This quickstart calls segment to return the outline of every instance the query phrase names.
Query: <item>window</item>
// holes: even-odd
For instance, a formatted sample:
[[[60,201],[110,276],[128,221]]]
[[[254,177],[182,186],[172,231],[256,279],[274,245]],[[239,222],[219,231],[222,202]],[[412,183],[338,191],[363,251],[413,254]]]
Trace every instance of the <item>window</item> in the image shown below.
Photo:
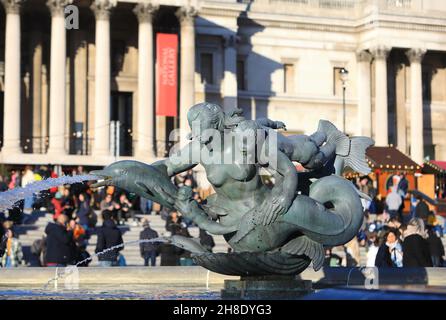
[[[238,59],[237,62],[237,86],[238,90],[246,90],[245,75],[245,61],[242,59]]]
[[[294,91],[294,64],[285,64],[283,65],[284,73],[284,93],[293,93]]]
[[[334,96],[341,95],[342,93],[342,83],[340,69],[341,71],[342,67],[334,67],[333,70],[333,94]]]
[[[436,145],[434,144],[427,144],[425,145],[424,146],[424,150],[425,160],[428,160],[435,159],[435,150]]]
[[[207,84],[214,84],[213,67],[213,57],[212,53],[201,53],[200,58],[200,66],[201,78],[201,82]]]

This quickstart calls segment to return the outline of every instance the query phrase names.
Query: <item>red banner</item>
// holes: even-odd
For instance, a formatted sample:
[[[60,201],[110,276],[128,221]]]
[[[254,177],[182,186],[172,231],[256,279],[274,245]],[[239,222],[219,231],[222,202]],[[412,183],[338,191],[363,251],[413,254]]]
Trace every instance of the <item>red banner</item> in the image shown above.
[[[156,59],[157,63],[156,76],[157,97],[156,111],[156,115],[165,116],[170,116],[174,117],[177,116],[177,77],[178,37],[176,34],[171,34],[157,33],[156,38]]]

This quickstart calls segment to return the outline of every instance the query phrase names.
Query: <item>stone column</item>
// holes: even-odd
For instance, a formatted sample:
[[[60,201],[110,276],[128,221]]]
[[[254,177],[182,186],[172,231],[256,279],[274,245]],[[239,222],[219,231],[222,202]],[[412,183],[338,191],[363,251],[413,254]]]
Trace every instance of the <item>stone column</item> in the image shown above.
[[[190,129],[187,120],[187,113],[190,107],[194,105],[195,101],[195,30],[194,23],[197,12],[195,8],[191,7],[182,7],[177,12],[177,17],[179,18],[181,25],[181,39],[180,48],[181,52],[180,73],[180,124],[181,140],[184,141],[187,133]]]
[[[20,68],[21,62],[21,48],[20,43],[21,39],[20,16],[20,8],[23,0],[2,0],[6,13],[5,57],[4,96],[4,139],[2,148],[2,152],[7,153],[21,153],[20,140],[20,107],[21,95],[20,91],[21,85],[21,72]]]
[[[87,136],[87,122],[88,118],[87,113],[87,91],[88,93],[87,84],[87,66],[88,60],[87,49],[87,34],[83,31],[77,31],[74,35],[74,44],[75,50],[73,50],[73,59],[74,71],[71,79],[73,80],[72,87],[74,94],[74,104],[73,123],[72,138],[75,138],[73,145],[73,148],[77,154],[85,154],[85,147],[87,142],[85,140]]]
[[[379,46],[372,49],[371,51],[375,60],[375,133],[375,146],[388,146],[388,113],[387,90],[387,63],[386,59],[391,49],[383,46]]]
[[[110,155],[109,141],[110,111],[110,80],[111,67],[110,60],[110,11],[115,6],[115,2],[108,0],[97,0],[91,5],[96,17],[95,46],[95,107],[94,126],[93,130],[94,134],[94,140],[92,154],[95,156],[106,156]]]
[[[371,137],[372,133],[371,126],[371,82],[370,65],[372,57],[370,53],[364,50],[357,52],[358,74],[357,73],[358,88],[358,119],[357,136],[366,136]]]
[[[64,9],[66,5],[71,4],[73,0],[49,0],[47,4],[51,12],[51,41],[50,64],[50,95],[49,118],[49,141],[48,154],[59,156],[66,153],[65,143],[66,129],[65,131],[66,115],[66,35]]]
[[[31,74],[32,78],[32,109],[33,117],[32,115],[33,123],[32,127],[33,137],[33,145],[32,147],[33,153],[42,153],[44,149],[43,148],[44,139],[41,135],[42,117],[42,55],[42,36],[41,31],[36,28],[32,33],[32,39],[31,48],[32,56],[31,60],[32,66],[32,70]]]
[[[48,95],[49,97],[48,91],[49,93],[48,84],[48,74],[46,65],[42,65],[42,76],[41,81],[42,85],[41,90],[41,126],[40,130],[43,141],[42,144],[42,153],[46,153],[48,146],[48,120],[49,116],[48,114],[49,106]]]
[[[426,51],[423,49],[411,49],[406,52],[406,54],[410,62],[410,128],[410,138],[410,154],[412,159],[419,164],[422,164],[424,160],[424,150],[423,127],[423,110],[422,87],[422,71],[421,62]]]
[[[237,53],[236,47],[237,39],[235,35],[228,35],[224,37],[224,68],[223,91],[223,107],[225,111],[233,109],[237,106]]]
[[[141,4],[136,5],[134,11],[138,18],[139,23],[138,34],[138,114],[136,126],[136,138],[135,157],[146,160],[154,158],[154,113],[153,68],[154,63],[153,50],[153,32],[152,19],[154,11],[159,8],[150,4]]]

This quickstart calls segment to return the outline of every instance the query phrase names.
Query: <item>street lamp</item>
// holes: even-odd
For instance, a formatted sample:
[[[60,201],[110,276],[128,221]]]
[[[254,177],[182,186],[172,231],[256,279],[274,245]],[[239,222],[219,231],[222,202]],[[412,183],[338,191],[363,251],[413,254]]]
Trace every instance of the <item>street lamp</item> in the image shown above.
[[[345,101],[346,87],[346,83],[348,79],[348,70],[343,67],[339,70],[340,76],[342,82],[343,94],[343,131],[345,134],[346,130],[346,106]]]

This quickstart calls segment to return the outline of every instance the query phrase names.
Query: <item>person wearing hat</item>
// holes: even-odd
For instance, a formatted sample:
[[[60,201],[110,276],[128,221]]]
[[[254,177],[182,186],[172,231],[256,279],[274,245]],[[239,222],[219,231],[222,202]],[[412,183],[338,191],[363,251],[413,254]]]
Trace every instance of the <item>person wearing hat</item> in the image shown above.
[[[144,266],[149,266],[149,260],[151,266],[156,266],[157,247],[157,243],[144,242],[140,242],[140,250],[141,256],[144,260]],[[146,218],[143,222],[143,230],[140,234],[140,240],[151,239],[157,238],[158,234],[155,230],[150,227],[149,221]]]

